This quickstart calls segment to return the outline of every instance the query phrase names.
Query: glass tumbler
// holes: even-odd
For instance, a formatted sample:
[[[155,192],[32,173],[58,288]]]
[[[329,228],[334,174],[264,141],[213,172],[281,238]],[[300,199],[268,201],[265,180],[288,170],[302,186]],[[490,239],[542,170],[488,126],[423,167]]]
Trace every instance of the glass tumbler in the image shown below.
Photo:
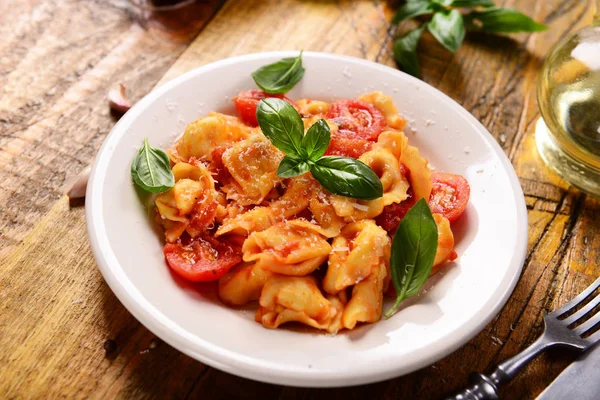
[[[143,28],[150,32],[159,39],[167,42],[176,43],[187,43],[194,39],[194,38],[213,14],[220,0],[130,0],[139,23]]]
[[[600,0],[596,0],[596,12],[591,25],[569,35],[554,46],[544,63],[540,74],[537,93],[537,98],[542,118],[538,122],[536,129],[536,141],[538,149],[546,164],[572,185],[588,193],[600,197],[600,15],[598,15]]]

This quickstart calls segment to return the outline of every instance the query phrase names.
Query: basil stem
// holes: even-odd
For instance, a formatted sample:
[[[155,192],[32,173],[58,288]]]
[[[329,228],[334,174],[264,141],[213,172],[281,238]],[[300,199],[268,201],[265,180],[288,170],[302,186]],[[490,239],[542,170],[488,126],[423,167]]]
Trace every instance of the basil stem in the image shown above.
[[[401,221],[393,240],[390,261],[392,280],[397,295],[395,303],[391,309],[386,312],[385,317],[389,318],[395,312],[402,301],[409,297],[416,295],[424,285],[431,272],[437,249],[438,235],[437,226],[427,203],[425,199],[421,199],[412,207]]]
[[[151,147],[146,138],[142,147],[138,152],[131,165],[131,173],[133,181],[141,188],[146,191],[154,193],[164,192],[174,186],[175,182],[170,166],[170,160],[166,153],[159,149]]]
[[[292,89],[303,77],[305,70],[302,65],[302,50],[297,57],[291,58],[285,58],[275,63],[264,66],[252,73],[252,77],[259,88],[268,93],[273,94],[280,94],[285,93]]]

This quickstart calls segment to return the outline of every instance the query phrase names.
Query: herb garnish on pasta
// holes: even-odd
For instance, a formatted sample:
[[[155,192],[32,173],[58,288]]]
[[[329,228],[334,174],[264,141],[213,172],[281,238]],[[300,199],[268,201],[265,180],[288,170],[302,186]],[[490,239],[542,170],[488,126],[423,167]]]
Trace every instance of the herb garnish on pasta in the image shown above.
[[[282,59],[272,64],[266,65],[253,72],[252,76],[256,84],[265,92],[271,94],[282,94],[287,92],[293,88],[303,77],[305,70],[302,65],[302,52],[296,57]]]
[[[392,308],[386,312],[385,317],[389,318],[395,312],[402,301],[418,293],[425,283],[431,272],[437,250],[438,238],[437,226],[429,207],[424,199],[421,199],[407,212],[397,229],[393,240],[390,261],[390,266],[393,284],[396,291],[396,301]]]
[[[133,181],[141,188],[146,191],[153,193],[161,193],[173,187],[175,183],[173,175],[170,166],[169,158],[166,153],[159,149],[150,146],[146,137],[142,147],[138,152],[131,166],[131,173]]]
[[[321,119],[311,126],[304,136],[304,124],[302,118],[293,106],[284,100],[273,98],[268,98],[260,101],[257,108],[257,119],[263,133],[277,148],[286,154],[279,166],[277,175],[284,178],[290,178],[310,171],[315,179],[328,190],[334,194],[365,200],[373,200],[383,196],[383,186],[378,176],[366,165],[360,161],[350,157],[330,156],[323,156],[329,146],[331,136],[329,126],[325,120]]]

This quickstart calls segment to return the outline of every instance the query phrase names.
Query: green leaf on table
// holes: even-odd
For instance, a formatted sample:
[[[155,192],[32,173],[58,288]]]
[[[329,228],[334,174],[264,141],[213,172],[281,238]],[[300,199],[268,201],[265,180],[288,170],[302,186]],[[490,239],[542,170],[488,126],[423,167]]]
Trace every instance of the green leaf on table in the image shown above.
[[[302,51],[297,57],[289,58],[285,58],[275,63],[263,66],[251,74],[257,86],[267,93],[274,94],[280,94],[285,93],[292,89],[303,77],[305,70],[302,65]]]
[[[319,159],[311,168],[312,176],[319,181],[324,188],[334,194],[365,200],[371,200],[379,198],[383,196],[383,186],[379,178],[370,167],[360,161],[352,158],[335,156],[327,156]]]
[[[401,221],[393,238],[390,262],[392,280],[397,295],[395,303],[391,309],[386,312],[385,317],[389,318],[397,309],[400,303],[407,298],[416,295],[424,285],[431,272],[437,249],[438,235],[437,226],[427,203],[425,199],[421,199],[412,207]]]
[[[419,77],[420,74],[419,69],[419,65],[417,57],[417,48],[418,42],[427,24],[423,24],[423,25],[402,37],[397,39],[394,44],[394,57],[401,70],[415,77]]]
[[[407,19],[411,19],[418,16],[427,14],[431,14],[433,11],[431,5],[427,0],[423,1],[416,1],[412,0],[414,1],[409,1],[399,8],[396,13],[392,20],[392,24],[397,24],[402,21]]]
[[[277,172],[277,176],[283,178],[289,178],[301,175],[309,171],[311,166],[307,162],[302,159],[287,155],[286,155],[279,164]]]
[[[430,32],[445,48],[454,53],[457,51],[465,37],[465,28],[462,15],[458,10],[452,10],[450,11],[444,11],[436,12],[428,25],[428,29]]]
[[[478,11],[474,11],[464,16],[465,22],[469,29],[491,33],[505,33],[528,32],[539,32],[547,29],[548,27],[535,21],[529,17],[515,9],[507,8],[494,7]]]
[[[309,128],[303,138],[301,143],[302,149],[308,159],[312,161],[316,161],[324,155],[329,145],[331,136],[330,129],[327,123],[324,119],[320,119]]]
[[[494,7],[494,0],[450,0],[448,5],[452,7],[463,8],[486,7]]]
[[[289,103],[283,100],[276,98],[267,98],[261,100],[258,105],[256,114],[259,125],[263,133],[278,149],[287,154],[297,156],[301,156],[301,143],[304,131],[304,124],[302,119],[294,107]]]
[[[170,161],[168,156],[164,151],[150,146],[146,137],[142,147],[138,152],[131,165],[131,176],[136,185],[146,191],[154,193],[161,193],[173,187],[175,183],[173,175],[170,166]]]

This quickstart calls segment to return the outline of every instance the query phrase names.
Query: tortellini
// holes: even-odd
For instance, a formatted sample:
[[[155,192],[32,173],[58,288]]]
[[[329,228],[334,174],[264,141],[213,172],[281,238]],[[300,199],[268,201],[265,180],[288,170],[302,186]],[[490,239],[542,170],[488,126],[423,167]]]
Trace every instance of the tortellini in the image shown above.
[[[449,220],[440,214],[435,213],[433,217],[436,223],[438,232],[438,244],[433,265],[434,270],[443,263],[451,259],[454,255],[454,239]]]
[[[381,318],[384,294],[391,282],[390,263],[391,237],[375,220],[387,210],[402,207],[421,198],[429,199],[432,188],[431,173],[427,162],[402,131],[406,122],[399,114],[390,96],[374,91],[357,99],[372,104],[384,117],[378,116],[378,129],[384,124],[383,131],[366,139],[356,157],[375,172],[383,185],[383,196],[374,200],[360,200],[331,194],[309,172],[292,178],[277,177],[277,169],[284,156],[258,128],[246,126],[239,118],[213,112],[187,125],[184,134],[169,151],[175,185],[155,198],[155,204],[169,246],[207,237],[235,252],[236,259],[219,276],[217,293],[223,303],[231,307],[241,307],[258,302],[255,319],[266,328],[274,329],[288,322],[296,322],[330,333],[354,328],[363,323],[373,323]],[[305,130],[321,118],[325,119],[333,137],[345,140],[334,118],[327,119],[335,110],[327,102],[304,99],[293,102],[304,121]],[[443,264],[456,258],[453,235],[449,221],[440,214],[433,214],[438,230],[438,245],[432,273]]]
[[[218,194],[215,189],[214,181],[206,167],[200,163],[194,164],[182,163],[176,163],[172,170],[175,180],[175,185],[170,189],[158,195],[155,201],[156,206],[165,230],[166,242],[175,242],[186,230],[192,237],[196,237],[201,233],[212,226],[219,207]]]
[[[292,220],[279,223],[263,231],[252,233],[245,241],[242,249],[244,261],[256,261],[256,265],[268,271],[283,275],[294,276],[304,276],[310,274],[326,261],[331,250],[331,246],[322,235],[315,231],[311,224],[301,220]]]
[[[219,281],[218,288],[218,294],[220,298],[225,304],[233,306],[242,306],[254,300],[258,300],[265,284],[273,274],[267,271],[253,263],[240,263],[227,272]]]
[[[382,263],[375,266],[367,278],[353,286],[351,299],[346,306],[344,312],[342,319],[343,326],[348,329],[353,329],[358,322],[365,322],[370,323],[378,321],[381,317],[383,301],[383,293],[387,276],[387,270],[385,265]]]
[[[188,124],[182,137],[176,144],[174,148],[169,152],[172,159],[177,162],[179,161],[188,162],[191,157],[207,161],[211,161],[211,153],[214,148],[218,146],[228,146],[232,144],[248,137],[253,129],[244,124],[239,118],[213,112],[206,116]]]
[[[265,327],[273,329],[286,322],[299,322],[317,328],[337,332],[341,326],[340,322],[342,315],[342,305],[340,301],[335,299],[331,301],[324,297],[319,289],[316,279],[312,276],[296,277],[279,276],[275,275],[265,284],[259,300],[259,308],[256,315],[256,320],[262,323]]]
[[[388,127],[401,131],[406,124],[406,121],[400,116],[396,107],[391,97],[379,91],[375,91],[361,96],[357,99],[372,104],[382,112],[386,119]]]
[[[345,226],[340,235],[333,239],[332,251],[329,257],[328,269],[323,282],[323,288],[327,293],[334,294],[359,283],[371,275],[373,271],[381,266],[387,270],[389,266],[389,262],[391,241],[387,233],[372,220],[362,220]]]
[[[222,187],[228,199],[236,201],[242,205],[260,204],[268,195],[278,182],[276,172],[283,155],[278,149],[274,147],[268,139],[261,134],[256,134],[245,140],[237,143],[223,153],[222,162],[232,176],[233,180]]]
[[[287,181],[287,185],[284,194],[278,199],[273,201],[265,206],[259,206],[247,211],[233,214],[224,220],[222,225],[216,230],[216,236],[231,234],[247,236],[252,232],[259,232],[264,230],[275,224],[303,211],[308,205],[311,192],[311,180],[306,176],[301,176]]]

